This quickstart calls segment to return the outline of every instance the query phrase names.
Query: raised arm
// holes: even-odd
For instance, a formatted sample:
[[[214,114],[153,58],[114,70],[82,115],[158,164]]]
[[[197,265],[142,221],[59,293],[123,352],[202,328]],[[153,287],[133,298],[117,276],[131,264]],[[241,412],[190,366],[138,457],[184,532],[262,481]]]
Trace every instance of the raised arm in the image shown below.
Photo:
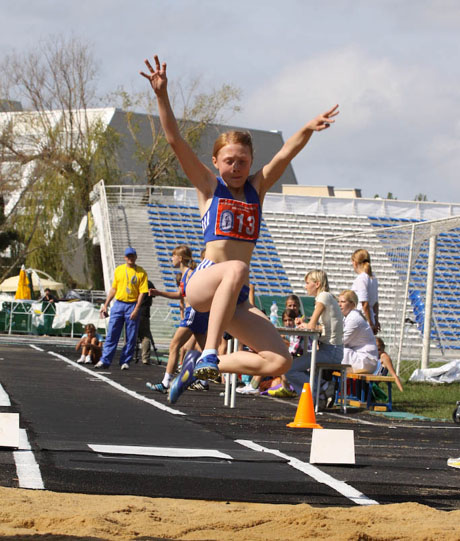
[[[216,180],[211,170],[200,161],[192,149],[184,139],[181,134],[170,103],[167,87],[166,62],[161,64],[157,55],[154,56],[155,66],[155,70],[147,59],[144,61],[150,73],[140,72],[140,74],[148,80],[157,98],[160,120],[162,126],[167,140],[179,161],[186,175],[199,192],[204,195],[205,199],[211,197],[215,187]]]
[[[260,197],[263,197],[270,188],[281,176],[291,161],[306,145],[310,139],[313,132],[317,132],[325,130],[329,128],[331,124],[335,122],[334,117],[339,114],[338,105],[336,105],[326,112],[319,115],[310,121],[286,141],[278,153],[274,156],[270,162],[266,165],[255,175],[253,183],[258,192]]]

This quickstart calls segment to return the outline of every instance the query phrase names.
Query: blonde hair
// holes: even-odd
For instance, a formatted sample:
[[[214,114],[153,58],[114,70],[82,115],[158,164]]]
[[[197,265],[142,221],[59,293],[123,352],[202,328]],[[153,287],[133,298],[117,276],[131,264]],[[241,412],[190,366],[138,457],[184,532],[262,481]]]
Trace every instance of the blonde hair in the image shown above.
[[[343,290],[339,295],[339,300],[341,296],[342,297],[347,301],[352,302],[356,308],[356,305],[357,307],[359,301],[358,300],[357,294],[352,290]]]
[[[192,252],[190,248],[186,245],[180,245],[173,249],[172,255],[177,255],[182,258],[183,264],[193,270],[195,269],[197,265],[193,258]]]
[[[308,272],[305,276],[304,280],[310,279],[315,282],[319,282],[318,293],[324,291],[329,292],[329,285],[327,275],[325,271],[320,270],[316,269]]]
[[[249,148],[252,159],[253,157],[253,148],[252,139],[250,133],[245,131],[240,131],[232,130],[220,134],[216,140],[214,144],[212,157],[216,158],[220,150],[225,146],[229,144],[240,144],[245,146]]]
[[[356,262],[358,266],[363,268],[364,272],[370,276],[373,276],[371,265],[371,260],[370,255],[368,251],[364,249],[357,249],[352,255],[352,261]]]

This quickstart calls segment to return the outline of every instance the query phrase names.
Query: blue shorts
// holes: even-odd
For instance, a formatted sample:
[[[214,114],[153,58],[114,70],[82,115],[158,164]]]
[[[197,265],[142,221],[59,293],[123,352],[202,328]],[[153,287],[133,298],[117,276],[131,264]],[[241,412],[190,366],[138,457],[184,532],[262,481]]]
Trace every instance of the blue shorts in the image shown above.
[[[241,289],[238,297],[237,304],[242,304],[248,299],[250,290],[248,285],[244,285]],[[199,270],[213,266],[215,263],[208,259],[204,258],[198,265],[191,275],[191,277]],[[184,296],[186,296],[186,287],[184,283]]]
[[[184,318],[180,321],[179,327],[184,327],[188,328],[193,332],[199,334],[207,334],[209,312],[205,313],[198,312],[194,310],[191,306],[190,306],[185,309]]]

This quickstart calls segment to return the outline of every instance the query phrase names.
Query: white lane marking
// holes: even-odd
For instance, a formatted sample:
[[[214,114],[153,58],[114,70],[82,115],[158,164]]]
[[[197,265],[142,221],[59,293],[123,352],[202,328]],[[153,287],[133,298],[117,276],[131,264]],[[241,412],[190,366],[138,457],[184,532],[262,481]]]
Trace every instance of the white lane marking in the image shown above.
[[[367,421],[362,419],[354,418],[352,419],[348,418],[346,419],[353,422],[385,428],[392,429],[404,428],[425,429],[443,429],[441,430],[450,429],[459,429],[454,425],[449,425],[446,422],[446,426],[433,426],[427,423],[426,425],[409,425],[402,422],[397,424],[391,424],[387,425],[380,422],[381,423]],[[328,412],[327,415],[343,419],[345,418],[344,415]],[[433,422],[441,422],[443,421],[438,421],[434,420]]]
[[[70,365],[87,373],[93,377],[95,377],[107,383],[118,390],[136,399],[147,403],[161,410],[176,415],[186,415],[185,413],[167,406],[153,399],[150,399],[134,391],[133,391],[95,371],[87,368],[59,354],[52,352],[48,352],[49,354],[58,358]]]
[[[38,351],[44,352],[42,351],[45,351],[41,348],[35,345],[31,344],[29,344],[29,348],[30,347]]]
[[[259,452],[266,452],[288,460],[288,464],[309,476],[319,482],[327,485],[355,503],[361,505],[378,505],[378,502],[369,498],[354,488],[342,481],[336,479],[310,464],[299,460],[274,449],[270,449],[257,444],[250,440],[234,440],[239,444]]]
[[[8,395],[0,383],[0,406],[5,406],[7,407],[11,406],[11,403]]]
[[[41,490],[45,489],[39,466],[36,461],[27,437],[26,429],[19,429],[19,450],[13,452],[14,461],[15,461],[19,484],[20,488],[36,489]]]
[[[187,458],[198,457],[204,457],[219,458],[233,460],[233,458],[229,455],[213,449],[172,448],[170,447],[153,447],[135,446],[109,445],[87,444],[93,451],[102,453],[111,454],[139,455],[148,456],[175,457]]]
[[[327,412],[327,415],[330,416],[339,418],[343,419],[345,418],[349,421],[357,422],[357,423],[366,425],[379,426],[386,426],[379,423],[377,423],[361,419],[355,418],[350,419],[350,417],[345,417],[346,414],[339,414],[331,412]]]

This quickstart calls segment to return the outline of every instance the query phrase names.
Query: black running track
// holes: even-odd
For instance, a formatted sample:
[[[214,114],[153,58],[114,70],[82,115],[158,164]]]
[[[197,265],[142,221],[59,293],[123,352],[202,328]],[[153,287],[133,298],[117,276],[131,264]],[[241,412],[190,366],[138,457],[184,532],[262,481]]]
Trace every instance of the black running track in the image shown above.
[[[4,341],[0,341],[0,383],[12,406],[0,406],[0,412],[19,412],[21,429],[25,429],[46,490],[99,494],[131,494],[147,496],[275,503],[306,503],[317,506],[347,506],[409,502],[417,502],[445,510],[459,509],[460,500],[460,474],[446,465],[447,458],[460,455],[460,430],[452,423],[393,421],[365,412],[354,412],[345,416],[336,411],[316,416],[324,428],[354,430],[356,465],[309,465],[311,430],[286,428],[296,413],[296,402],[238,395],[235,409],[223,407],[222,386],[213,384],[208,392],[187,391],[176,405],[170,406],[165,395],[148,391],[145,381],[160,381],[165,368],[155,365],[132,364],[129,371],[121,371],[116,363],[110,370],[96,373],[93,368],[73,362],[77,357],[72,348],[42,341],[38,345]],[[12,449],[0,448],[0,485],[14,487],[21,486]]]

